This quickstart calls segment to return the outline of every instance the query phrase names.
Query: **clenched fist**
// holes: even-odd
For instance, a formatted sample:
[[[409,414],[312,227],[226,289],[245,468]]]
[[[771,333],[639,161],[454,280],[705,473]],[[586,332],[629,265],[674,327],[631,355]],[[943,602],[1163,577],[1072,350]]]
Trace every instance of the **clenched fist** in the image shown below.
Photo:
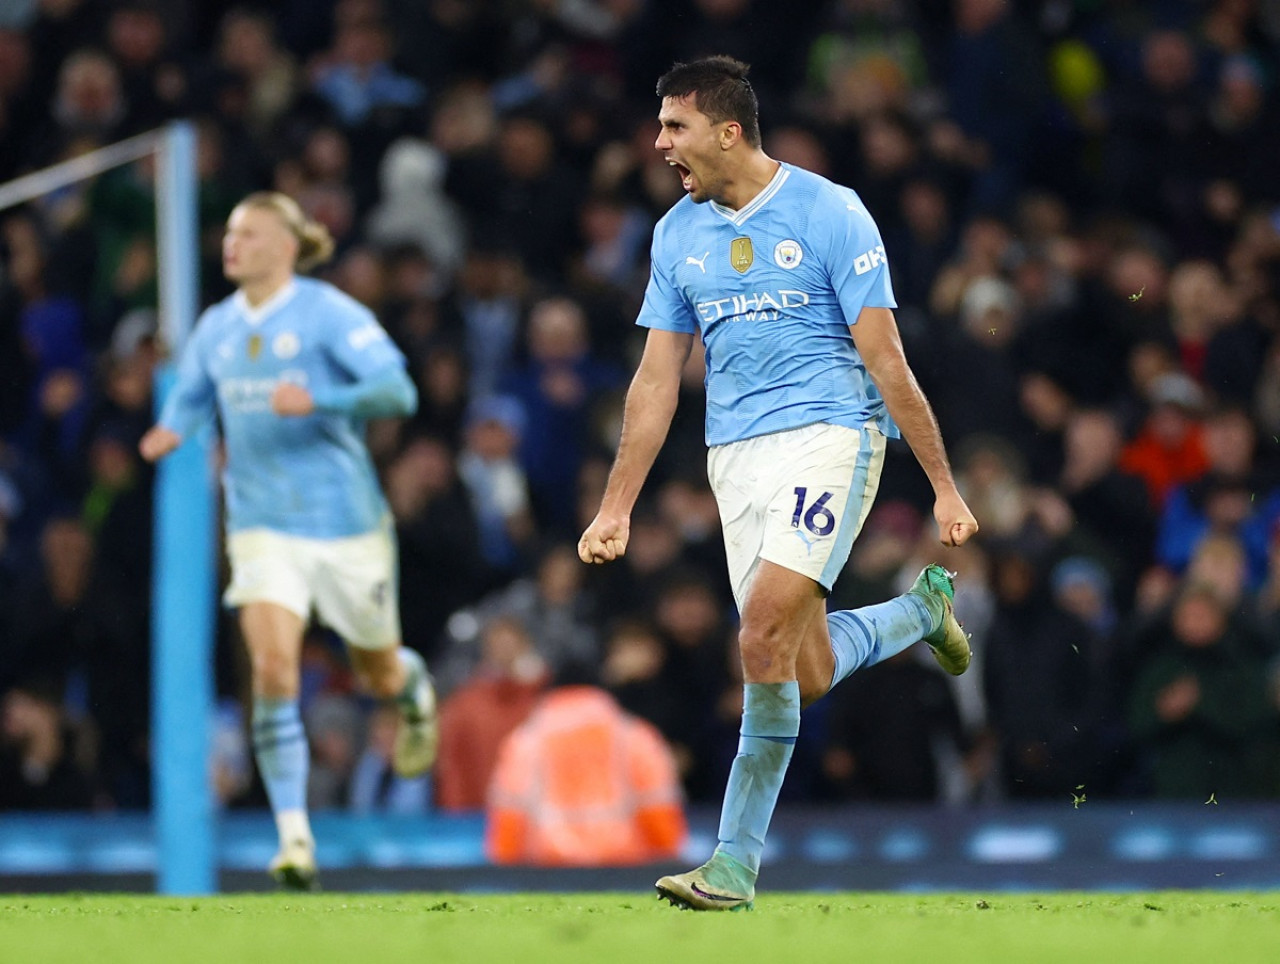
[[[625,553],[629,536],[629,516],[613,516],[600,513],[592,522],[584,532],[578,544],[578,553],[583,562],[599,564],[622,557]]]

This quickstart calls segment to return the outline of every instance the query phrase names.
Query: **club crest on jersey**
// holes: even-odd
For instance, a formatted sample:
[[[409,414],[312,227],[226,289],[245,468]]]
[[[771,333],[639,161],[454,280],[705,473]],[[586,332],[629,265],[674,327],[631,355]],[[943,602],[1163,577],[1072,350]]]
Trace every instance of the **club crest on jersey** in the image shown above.
[[[299,336],[295,332],[287,331],[277,335],[273,341],[272,348],[274,355],[281,360],[290,360],[299,353],[301,345]]]
[[[260,334],[255,333],[250,335],[247,341],[247,355],[250,361],[256,361],[261,354],[263,344],[263,340]]]
[[[803,252],[798,242],[790,238],[779,242],[775,247],[773,256],[776,264],[785,269],[793,269],[799,265],[803,259]]]
[[[734,270],[741,274],[745,273],[752,265],[754,261],[754,253],[751,239],[745,236],[734,238],[730,248],[730,263]]]

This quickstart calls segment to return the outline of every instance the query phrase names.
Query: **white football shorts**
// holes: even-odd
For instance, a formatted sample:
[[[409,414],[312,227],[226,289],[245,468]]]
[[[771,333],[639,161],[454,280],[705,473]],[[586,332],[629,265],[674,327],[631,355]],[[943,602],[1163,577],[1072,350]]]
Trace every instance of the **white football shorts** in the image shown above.
[[[712,447],[708,455],[708,476],[719,507],[732,589],[740,610],[761,558],[810,577],[829,591],[847,560],[876,495],[883,466],[886,439],[873,425],[857,429],[820,423]]]
[[[375,531],[354,536],[331,539],[306,538],[262,528],[237,531],[228,536],[227,547],[231,568],[231,581],[223,596],[224,604],[232,608],[255,602],[276,603],[308,621],[314,609],[318,621],[336,631],[349,645],[364,649],[382,649],[396,645],[401,640],[397,587],[397,556],[393,530],[389,523]]]

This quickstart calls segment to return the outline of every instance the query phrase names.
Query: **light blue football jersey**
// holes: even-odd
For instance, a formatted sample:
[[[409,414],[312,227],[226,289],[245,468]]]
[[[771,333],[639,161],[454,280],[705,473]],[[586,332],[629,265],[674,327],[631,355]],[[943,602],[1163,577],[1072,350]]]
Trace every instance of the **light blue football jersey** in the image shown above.
[[[313,538],[336,538],[369,532],[379,528],[388,509],[364,440],[364,420],[348,414],[317,413],[301,417],[281,417],[270,411],[269,400],[278,383],[295,382],[317,394],[392,370],[402,372],[406,361],[370,311],[329,283],[297,276],[287,287],[254,310],[239,292],[204,311],[182,356],[175,385],[162,411],[159,423],[184,437],[212,416],[216,401],[226,448],[226,467],[223,476],[228,531],[262,528]]]
[[[648,328],[701,334],[706,349],[706,443],[711,446],[820,422],[855,428],[871,423],[890,438],[899,435],[848,331],[864,307],[896,308],[883,243],[874,221],[855,192],[800,168],[783,163],[767,188],[738,212],[714,202],[695,204],[688,196],[676,203],[655,228],[651,251],[651,275],[637,323]]]

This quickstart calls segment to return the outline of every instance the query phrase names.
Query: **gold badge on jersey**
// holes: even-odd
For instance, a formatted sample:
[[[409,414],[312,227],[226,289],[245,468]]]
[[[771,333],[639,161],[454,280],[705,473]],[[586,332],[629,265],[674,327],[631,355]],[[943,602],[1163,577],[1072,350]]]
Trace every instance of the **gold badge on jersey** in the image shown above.
[[[731,243],[730,254],[730,262],[733,269],[739,273],[744,273],[752,266],[754,259],[753,247],[750,237],[743,236],[734,239]]]
[[[247,341],[247,353],[249,360],[256,361],[261,353],[263,345],[263,340],[260,334],[255,333],[250,335]]]

